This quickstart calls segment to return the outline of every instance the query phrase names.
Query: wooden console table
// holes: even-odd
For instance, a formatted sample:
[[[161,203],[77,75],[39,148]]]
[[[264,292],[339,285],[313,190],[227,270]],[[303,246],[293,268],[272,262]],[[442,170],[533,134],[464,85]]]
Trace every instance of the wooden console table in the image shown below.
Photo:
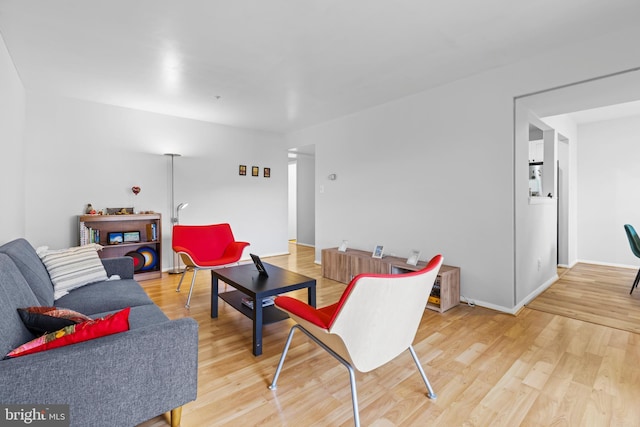
[[[371,252],[353,249],[349,249],[345,252],[341,252],[336,248],[322,249],[322,273],[323,277],[344,283],[349,283],[353,277],[362,273],[385,274],[399,274],[419,270],[426,267],[426,262],[421,261],[415,266],[406,263],[406,259],[392,256],[385,256],[379,259],[371,256]],[[442,265],[435,282],[440,284],[440,304],[428,303],[427,308],[441,313],[460,304],[460,267]]]

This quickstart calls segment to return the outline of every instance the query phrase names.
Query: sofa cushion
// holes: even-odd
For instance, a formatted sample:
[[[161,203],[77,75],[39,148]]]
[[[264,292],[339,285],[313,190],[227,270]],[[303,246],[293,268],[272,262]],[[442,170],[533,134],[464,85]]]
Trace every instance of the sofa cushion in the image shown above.
[[[7,358],[13,358],[23,356],[65,346],[129,330],[128,316],[130,311],[128,308],[102,318],[68,326],[60,330],[44,335],[26,343],[8,353]]]
[[[44,265],[31,244],[23,238],[12,241],[0,246],[0,253],[4,253],[9,256],[20,271],[41,305],[52,306],[54,301],[54,291],[52,282]]]
[[[72,309],[92,317],[97,313],[108,312],[122,309],[126,307],[153,304],[152,300],[148,296],[143,289],[135,280],[129,279],[125,280],[112,280],[90,284],[74,290],[61,298],[55,301],[56,306]]]
[[[30,333],[21,320],[16,308],[38,305],[38,300],[33,292],[26,282],[20,271],[9,256],[0,252],[0,357],[4,356],[8,352],[12,349],[34,338],[34,334]]]
[[[36,307],[19,308],[18,311],[21,319],[29,331],[36,335],[41,335],[53,332],[68,326],[92,320],[91,318],[81,313],[68,309],[53,307],[36,306]]]
[[[37,253],[42,260],[48,272],[54,287],[54,298],[57,299],[67,294],[72,290],[83,286],[87,284],[105,280],[107,279],[106,271],[97,253],[103,247],[97,244],[87,245],[57,250],[50,250],[46,247],[37,248]]]

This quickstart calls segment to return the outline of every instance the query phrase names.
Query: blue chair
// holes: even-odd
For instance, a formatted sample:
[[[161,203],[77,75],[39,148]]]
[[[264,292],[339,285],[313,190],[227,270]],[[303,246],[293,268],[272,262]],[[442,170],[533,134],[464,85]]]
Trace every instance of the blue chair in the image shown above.
[[[630,224],[625,224],[624,226],[626,233],[631,249],[633,253],[636,257],[640,258],[640,239],[633,226],[629,225]],[[636,289],[640,280],[640,270],[639,270],[634,281],[630,291],[631,295],[635,287]]]

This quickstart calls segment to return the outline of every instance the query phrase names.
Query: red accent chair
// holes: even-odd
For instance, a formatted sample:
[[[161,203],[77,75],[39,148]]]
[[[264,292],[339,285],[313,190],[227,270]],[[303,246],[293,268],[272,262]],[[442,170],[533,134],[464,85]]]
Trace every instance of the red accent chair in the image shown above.
[[[228,223],[209,225],[177,225],[173,226],[172,248],[181,258],[186,267],[175,292],[179,292],[187,270],[192,269],[193,273],[189,294],[185,307],[189,309],[193,288],[198,270],[221,268],[238,262],[242,255],[244,248],[251,244],[247,242],[235,241],[231,228]]]
[[[275,299],[275,306],[288,313],[297,324],[292,327],[287,340],[270,388],[274,390],[295,330],[299,329],[344,365],[349,370],[355,426],[359,426],[359,418],[354,369],[360,372],[368,372],[381,366],[394,359],[406,350],[410,352],[426,386],[429,398],[435,400],[436,396],[424,372],[412,346],[430,294],[443,260],[442,255],[437,255],[420,271],[394,275],[390,274],[362,274],[355,277],[349,284],[338,302],[323,308],[317,309],[297,299],[286,296],[280,296]]]

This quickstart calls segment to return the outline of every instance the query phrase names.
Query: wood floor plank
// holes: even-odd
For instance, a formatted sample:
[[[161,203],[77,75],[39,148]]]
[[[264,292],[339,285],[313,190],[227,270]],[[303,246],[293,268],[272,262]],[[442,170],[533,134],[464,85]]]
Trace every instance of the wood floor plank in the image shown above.
[[[626,312],[632,305],[640,307],[640,294],[628,295],[635,271],[580,265],[562,272],[561,281],[576,289],[549,289],[548,306],[576,312],[589,301],[594,301],[585,321],[526,307],[516,317],[479,307],[461,305],[441,314],[426,309],[414,343],[415,350],[438,396],[435,401],[426,397],[426,389],[408,352],[375,372],[356,374],[362,425],[379,427],[431,425],[440,426],[640,426],[640,334],[627,328],[640,314]],[[288,320],[264,327],[263,356],[255,357],[251,352],[251,321],[221,301],[217,320],[209,318],[210,274],[199,272],[189,310],[184,308],[188,291],[174,292],[180,276],[164,274],[162,278],[142,282],[144,289],[170,318],[193,317],[200,324],[199,341],[198,399],[184,406],[181,426],[352,426],[353,422],[348,374],[345,368],[302,334],[296,332],[275,392],[268,389],[292,322]],[[344,284],[322,278],[320,266],[314,264],[314,249],[291,244],[291,255],[264,259],[268,262],[316,278],[318,306],[334,303],[345,288]],[[142,427],[156,427],[169,425],[165,415],[142,423]],[[611,326],[593,323],[597,318],[609,312]],[[296,292],[295,297],[306,300],[306,292]],[[167,351],[181,351],[177,342],[176,347]],[[608,283],[611,291],[602,291]]]
[[[559,280],[528,304],[527,308],[570,317],[585,321],[633,332],[640,333],[640,291],[635,291],[633,295],[628,294],[637,271],[631,269],[579,263],[571,269],[564,271]]]

